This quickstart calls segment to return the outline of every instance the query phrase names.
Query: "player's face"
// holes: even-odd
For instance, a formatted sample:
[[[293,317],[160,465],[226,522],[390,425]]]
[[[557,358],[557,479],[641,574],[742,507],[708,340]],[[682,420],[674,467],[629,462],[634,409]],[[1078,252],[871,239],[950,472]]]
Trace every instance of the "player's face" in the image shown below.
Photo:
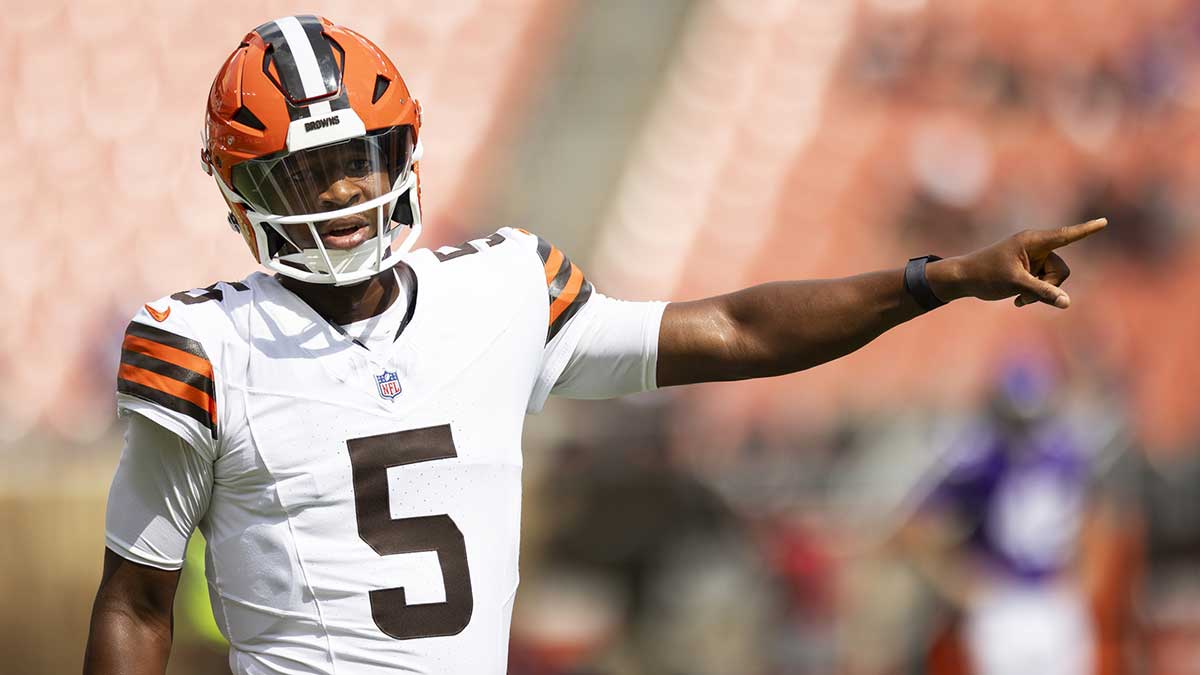
[[[305,167],[295,168],[286,178],[309,195],[313,212],[326,212],[351,207],[381,196],[390,189],[388,172],[371,159],[359,145],[347,145],[334,152],[334,156]],[[377,216],[374,208],[335,219],[315,223],[317,233],[326,249],[352,249],[374,237],[377,229]],[[288,236],[301,248],[312,248],[316,246],[307,224],[286,225]]]
[[[233,188],[258,212],[288,217],[323,214],[349,209],[384,196],[408,174],[415,144],[409,127],[397,127],[341,142],[243,162],[232,169]],[[369,209],[332,219],[311,219],[317,235],[326,249],[352,249],[375,237],[381,209]],[[316,248],[315,238],[305,218],[301,222],[282,226],[288,239],[300,249]]]

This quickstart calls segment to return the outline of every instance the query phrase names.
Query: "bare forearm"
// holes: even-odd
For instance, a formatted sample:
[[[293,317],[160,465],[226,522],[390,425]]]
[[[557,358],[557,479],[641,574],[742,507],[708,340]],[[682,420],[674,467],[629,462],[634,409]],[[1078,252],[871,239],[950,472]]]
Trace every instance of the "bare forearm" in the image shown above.
[[[964,550],[964,532],[961,524],[942,516],[919,513],[899,530],[896,539],[905,558],[910,562],[912,570],[941,598],[956,608],[967,608],[972,604],[976,586],[972,573],[972,564]]]
[[[148,620],[127,609],[112,607],[103,607],[98,604],[93,611],[90,634],[85,655],[83,675],[162,675],[165,671],[171,644],[171,628],[169,619],[165,621]]]
[[[744,364],[748,367],[741,377],[763,377],[800,371],[838,358],[859,349],[889,329],[924,312],[903,287],[903,270],[896,269],[862,274],[842,279],[778,282],[748,288],[726,297],[729,314],[751,347]]]
[[[102,579],[92,610],[91,622],[83,669],[84,675],[164,675],[172,640],[172,606],[180,572],[163,570],[133,563],[106,548]]]
[[[796,372],[833,360],[859,349],[889,329],[924,312],[903,287],[903,269],[866,273],[842,279],[775,282],[747,288],[730,294],[691,303],[672,303],[664,316],[660,342],[671,345],[669,357],[659,362],[659,386],[693,382],[758,378]],[[945,261],[926,266],[930,281],[948,279],[954,271],[944,266]]]

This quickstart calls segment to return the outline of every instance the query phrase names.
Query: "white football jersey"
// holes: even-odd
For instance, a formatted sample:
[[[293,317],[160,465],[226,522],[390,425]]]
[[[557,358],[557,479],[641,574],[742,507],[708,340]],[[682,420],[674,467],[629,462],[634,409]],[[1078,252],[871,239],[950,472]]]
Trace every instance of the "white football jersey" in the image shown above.
[[[412,252],[398,269],[410,291],[407,314],[390,349],[370,351],[329,323],[272,277],[257,272],[239,283],[222,283],[146,305],[127,329],[118,384],[118,405],[123,414],[141,414],[183,438],[213,466],[211,500],[199,526],[208,543],[207,568],[215,618],[230,643],[234,673],[505,673],[509,624],[517,584],[522,460],[520,442],[525,413],[538,410],[555,385],[578,388],[581,396],[613,395],[653,387],[653,361],[619,356],[603,368],[634,372],[617,391],[591,390],[563,375],[589,338],[589,300],[603,299],[559,249],[522,230],[504,228],[491,236],[455,247]],[[655,341],[664,303],[624,303],[643,307],[638,324]]]

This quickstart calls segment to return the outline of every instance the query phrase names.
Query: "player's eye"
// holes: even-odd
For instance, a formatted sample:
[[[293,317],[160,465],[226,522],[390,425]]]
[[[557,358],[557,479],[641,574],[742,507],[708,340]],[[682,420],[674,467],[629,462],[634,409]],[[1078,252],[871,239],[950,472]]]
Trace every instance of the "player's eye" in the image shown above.
[[[366,175],[370,170],[370,161],[365,158],[351,158],[346,163],[346,171],[348,176],[358,177]]]

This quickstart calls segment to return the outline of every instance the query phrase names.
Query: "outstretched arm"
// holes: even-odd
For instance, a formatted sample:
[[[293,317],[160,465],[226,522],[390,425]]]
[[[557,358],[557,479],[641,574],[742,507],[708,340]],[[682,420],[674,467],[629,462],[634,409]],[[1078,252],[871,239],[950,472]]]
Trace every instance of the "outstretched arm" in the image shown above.
[[[657,383],[659,387],[709,381],[737,380],[786,374],[819,365],[855,351],[889,329],[920,315],[924,311],[904,289],[902,268],[837,279],[769,283],[702,300],[669,304],[663,316],[659,337]],[[1027,230],[971,253],[927,264],[926,272],[930,287],[938,298],[946,302],[963,297],[998,300],[1016,296],[1017,307],[1041,301],[1064,310],[1071,303],[1068,295],[1059,288],[1069,274],[1069,267],[1054,251],[1104,228],[1105,218],[1051,230]]]

